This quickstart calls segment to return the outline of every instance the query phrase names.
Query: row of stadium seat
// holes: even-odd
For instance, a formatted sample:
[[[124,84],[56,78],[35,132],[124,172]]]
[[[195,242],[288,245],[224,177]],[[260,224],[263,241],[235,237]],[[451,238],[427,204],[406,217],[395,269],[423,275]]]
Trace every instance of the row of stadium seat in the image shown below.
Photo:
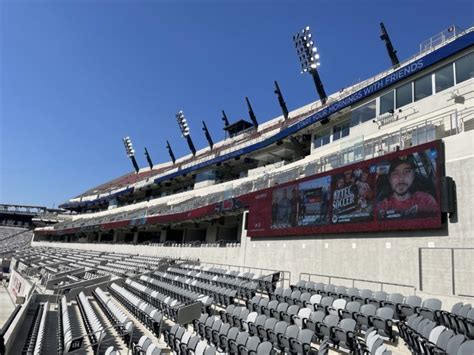
[[[72,330],[68,307],[66,297],[64,295],[58,305],[58,353],[68,353],[70,349],[73,339]]]
[[[98,345],[103,339],[105,336],[104,327],[91,305],[89,301],[84,292],[80,292],[76,298],[85,327],[89,337],[90,342],[93,348],[96,349]]]
[[[256,281],[250,281],[246,279],[242,279],[234,277],[224,276],[225,275],[219,276],[205,272],[190,272],[177,268],[168,268],[166,272],[172,274],[191,277],[197,280],[206,281],[218,286],[235,289],[239,297],[249,298],[253,296],[259,289],[259,283]]]
[[[209,283],[196,280],[194,280],[190,277],[181,276],[175,276],[169,275],[165,272],[156,271],[152,273],[153,277],[159,280],[174,284],[186,289],[208,295],[212,297],[214,301],[214,303],[222,306],[226,306],[234,302],[234,299],[237,295],[237,291],[233,289],[213,285]]]
[[[281,288],[277,288],[274,293],[269,296],[273,299],[286,300],[291,303],[299,300],[307,303],[309,297],[311,298],[313,294],[318,294],[322,296],[337,297],[352,301],[356,301],[362,304],[372,304],[378,307],[389,307],[393,309],[396,319],[404,319],[408,316],[415,313],[422,313],[427,317],[433,320],[436,312],[440,310],[442,305],[441,301],[435,298],[430,298],[423,301],[420,297],[415,295],[405,296],[399,293],[388,294],[383,291],[373,291],[369,289],[347,288],[343,286],[336,286],[329,284],[317,283],[313,283],[311,287],[299,287],[296,285],[286,289]]]
[[[158,338],[160,335],[163,317],[161,312],[149,303],[116,283],[112,283],[107,290],[133,315],[144,325],[154,333]]]
[[[172,284],[173,283],[160,281],[150,276],[143,275],[138,279],[142,282],[148,287],[156,291],[157,291],[163,295],[172,297],[177,300],[181,303],[185,303],[191,301],[200,301],[204,307],[208,307],[214,303],[214,301],[212,297],[204,295]],[[174,306],[179,306],[179,304],[175,304]]]
[[[466,355],[470,355],[474,354],[474,340],[470,340],[462,334],[455,334],[452,330],[447,328],[421,316],[415,314],[408,317],[406,322],[399,322],[400,335],[405,341],[412,352],[418,354],[443,354]]]
[[[249,281],[250,282],[258,282],[258,289],[263,291],[272,292],[275,288],[276,283],[280,280],[280,273],[278,272],[265,275],[257,275],[252,272],[241,272],[234,270],[226,270],[221,268],[209,267],[205,267],[198,265],[185,265],[181,265],[182,269],[198,272],[200,276],[210,274],[216,276],[222,276],[228,278],[235,278]],[[194,275],[192,273],[188,275]]]
[[[441,310],[436,312],[436,320],[439,324],[444,326],[452,330],[456,333],[465,335],[471,339],[474,339],[474,309],[471,304],[464,304],[461,302],[454,304],[450,312],[445,310]]]

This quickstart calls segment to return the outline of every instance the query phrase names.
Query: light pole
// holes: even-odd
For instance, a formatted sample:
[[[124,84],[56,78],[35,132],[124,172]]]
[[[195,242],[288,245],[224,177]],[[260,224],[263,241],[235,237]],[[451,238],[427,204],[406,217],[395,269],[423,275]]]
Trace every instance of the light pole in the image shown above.
[[[196,153],[196,150],[190,135],[190,131],[186,119],[182,110],[180,110],[176,115],[176,119],[177,121],[183,136],[184,137],[186,138],[188,145],[193,155],[193,157]]]
[[[145,150],[144,153],[145,155],[150,168],[151,169],[153,169],[153,164],[150,156],[146,147],[143,149]]]
[[[205,134],[205,136],[208,142],[211,149],[213,149],[213,145],[214,145],[212,138],[205,122],[203,121],[202,120],[203,126],[202,128]]]
[[[175,156],[168,140],[165,142],[167,143],[166,147],[170,156],[170,157],[172,161],[174,165],[176,161],[176,160]]]
[[[274,93],[277,95],[278,101],[282,111],[285,120],[288,119],[289,115],[289,112],[282,94],[278,83],[277,81],[274,81],[275,87]]]
[[[313,78],[318,94],[323,105],[327,102],[327,97],[321,80],[317,69],[320,65],[320,56],[312,38],[309,26],[306,26],[301,32],[296,33],[293,37],[294,44],[300,61],[301,67],[301,73],[309,72]]]
[[[393,67],[395,67],[395,68],[399,66],[399,60],[396,53],[397,53],[392,44],[391,40],[387,31],[382,21],[380,24],[381,29],[381,33],[380,37],[385,43],[387,51]]]
[[[139,169],[137,162],[135,158],[135,151],[133,148],[132,142],[129,136],[123,138],[123,141],[125,148],[127,156],[131,159],[133,165],[136,172],[138,173]]]

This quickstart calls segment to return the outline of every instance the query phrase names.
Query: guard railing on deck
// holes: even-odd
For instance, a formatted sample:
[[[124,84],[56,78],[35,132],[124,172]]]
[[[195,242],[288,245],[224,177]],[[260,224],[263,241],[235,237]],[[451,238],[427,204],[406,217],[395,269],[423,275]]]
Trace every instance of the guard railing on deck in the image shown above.
[[[351,287],[358,287],[359,282],[364,284],[364,286],[359,286],[360,287],[367,287],[366,284],[371,284],[375,285],[380,288],[380,291],[387,291],[386,286],[392,286],[398,289],[405,289],[411,292],[405,294],[416,294],[416,288],[415,286],[397,283],[377,281],[357,278],[342,277],[338,276],[322,274],[306,273],[300,273],[300,280],[313,281],[318,281],[323,282],[324,279],[328,284],[331,284],[337,286],[344,286],[348,287],[347,282],[343,285],[339,284],[338,280],[348,281],[351,283]]]

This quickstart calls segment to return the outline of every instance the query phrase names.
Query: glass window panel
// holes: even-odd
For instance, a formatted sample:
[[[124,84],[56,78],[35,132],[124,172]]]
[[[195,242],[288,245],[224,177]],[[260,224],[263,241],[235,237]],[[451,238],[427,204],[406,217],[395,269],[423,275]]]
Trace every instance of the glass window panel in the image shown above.
[[[473,52],[461,58],[455,62],[456,68],[456,83],[460,83],[464,81],[474,77],[474,52]]]
[[[414,81],[414,91],[415,101],[417,101],[429,96],[432,94],[432,82],[431,75],[427,75]]]
[[[435,74],[436,92],[438,92],[446,89],[454,85],[454,76],[452,63],[436,71]]]
[[[330,130],[324,130],[326,131],[319,132],[315,134],[314,144],[315,148],[317,148],[327,144],[330,142]]]
[[[394,94],[394,91],[392,91],[380,97],[380,115],[385,114],[383,113],[392,112],[393,114],[395,102]]]
[[[412,102],[412,86],[411,82],[404,85],[403,85],[396,89],[396,108],[398,108],[406,105]]]
[[[359,107],[352,111],[351,116],[351,126],[355,126],[359,124],[375,118],[376,114],[376,104],[375,100],[374,100],[370,102],[360,107]]]
[[[349,135],[350,127],[350,122],[346,122],[339,125],[334,126],[333,131],[333,141],[335,141],[341,138],[345,137]]]

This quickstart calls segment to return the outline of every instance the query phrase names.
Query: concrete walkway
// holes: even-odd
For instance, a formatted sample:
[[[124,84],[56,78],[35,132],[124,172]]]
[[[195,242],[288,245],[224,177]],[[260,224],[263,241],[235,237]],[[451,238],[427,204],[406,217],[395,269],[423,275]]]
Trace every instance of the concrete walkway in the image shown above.
[[[6,288],[3,284],[0,284],[0,327],[3,327],[4,324],[9,317],[12,313],[15,308],[15,305],[12,300]]]

